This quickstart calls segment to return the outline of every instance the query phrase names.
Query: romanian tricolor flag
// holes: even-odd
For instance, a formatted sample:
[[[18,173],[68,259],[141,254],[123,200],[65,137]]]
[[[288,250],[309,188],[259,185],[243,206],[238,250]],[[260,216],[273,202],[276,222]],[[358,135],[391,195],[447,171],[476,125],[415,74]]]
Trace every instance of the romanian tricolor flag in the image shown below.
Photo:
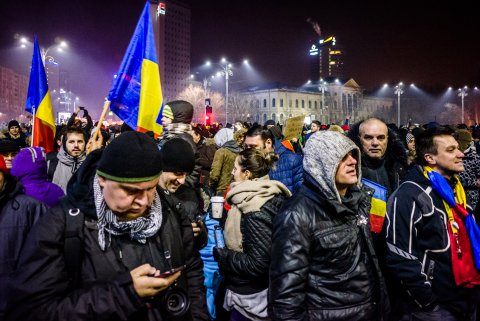
[[[53,111],[50,94],[48,87],[47,80],[43,63],[41,56],[37,38],[35,37],[28,91],[26,102],[26,111],[34,115],[34,119],[32,136],[32,146],[39,146],[44,148],[46,152],[51,152],[54,148],[54,140],[56,129]]]
[[[131,127],[141,132],[153,131],[156,135],[160,135],[162,131],[161,122],[161,111],[163,107],[163,101],[159,70],[156,53],[155,42],[152,23],[150,16],[150,4],[148,1],[144,8],[122,62],[119,70],[114,80],[108,96],[110,103],[110,109],[121,119]]]
[[[370,220],[371,226],[370,230],[374,233],[380,233],[383,226],[386,213],[387,191],[385,187],[374,182],[366,179],[362,178],[362,183],[374,189],[374,193],[371,201]]]

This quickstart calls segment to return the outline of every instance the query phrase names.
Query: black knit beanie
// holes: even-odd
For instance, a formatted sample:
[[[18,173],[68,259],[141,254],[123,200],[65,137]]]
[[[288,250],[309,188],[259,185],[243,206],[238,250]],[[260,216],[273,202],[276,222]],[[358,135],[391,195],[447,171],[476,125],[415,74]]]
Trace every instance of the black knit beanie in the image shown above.
[[[123,133],[113,140],[105,149],[102,154],[97,170],[97,174],[107,179],[119,182],[133,183],[149,181],[159,176],[161,171],[161,161],[160,152],[154,140],[143,133],[132,131]]]
[[[8,124],[8,129],[9,131],[11,127],[15,126],[19,128],[20,128],[20,125],[18,121],[16,120],[11,120]]]
[[[185,172],[189,173],[193,171],[195,164],[195,158],[193,149],[191,145],[186,141],[180,138],[173,138],[165,143],[161,149],[162,169],[163,172]]]
[[[182,100],[175,100],[177,101],[173,101],[166,103],[170,108],[173,114],[173,123],[182,123],[189,124],[192,122],[193,114],[194,109],[192,104],[186,101]]]
[[[14,141],[6,139],[2,139],[4,140],[0,140],[0,154],[4,154],[12,152],[19,152],[20,150],[20,148],[18,144]]]

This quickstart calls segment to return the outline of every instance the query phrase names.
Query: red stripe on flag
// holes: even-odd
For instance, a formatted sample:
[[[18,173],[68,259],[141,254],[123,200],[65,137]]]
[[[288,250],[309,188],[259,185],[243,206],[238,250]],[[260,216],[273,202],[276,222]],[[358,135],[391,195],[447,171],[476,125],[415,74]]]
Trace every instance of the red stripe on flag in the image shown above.
[[[37,146],[45,148],[46,153],[50,152],[54,150],[54,133],[51,127],[47,124],[37,117],[35,117],[34,129],[33,136],[33,146]]]
[[[385,217],[379,216],[373,213],[370,213],[370,217],[371,229],[370,227],[371,232],[376,233],[380,233],[382,229],[384,222]]]

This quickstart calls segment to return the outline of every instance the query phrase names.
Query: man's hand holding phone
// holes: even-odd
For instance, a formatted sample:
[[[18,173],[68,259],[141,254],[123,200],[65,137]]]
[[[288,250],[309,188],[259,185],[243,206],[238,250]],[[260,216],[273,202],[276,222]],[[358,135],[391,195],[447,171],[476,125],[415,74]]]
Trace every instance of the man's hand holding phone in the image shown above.
[[[174,272],[168,276],[164,277],[160,277],[161,273],[149,264],[144,264],[130,271],[134,288],[137,294],[141,297],[149,297],[154,296],[161,292],[165,290],[180,277],[181,273],[180,271]]]

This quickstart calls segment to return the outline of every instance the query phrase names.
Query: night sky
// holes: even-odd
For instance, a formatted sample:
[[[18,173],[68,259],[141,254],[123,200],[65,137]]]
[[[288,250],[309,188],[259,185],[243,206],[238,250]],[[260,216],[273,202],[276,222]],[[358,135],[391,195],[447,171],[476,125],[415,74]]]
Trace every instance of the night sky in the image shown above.
[[[365,1],[282,1],[211,1],[191,0],[186,2],[192,6],[191,50],[191,68],[201,65],[207,59],[217,60],[224,55],[233,62],[248,58],[255,69],[268,81],[277,81],[293,85],[302,85],[309,77],[307,52],[310,42],[317,38],[313,28],[305,21],[309,16],[320,24],[323,36],[335,35],[338,43],[344,46],[347,56],[345,63],[350,76],[366,89],[373,89],[387,82],[391,84],[401,81],[427,87],[469,86],[480,85],[480,23],[471,3],[456,1],[448,5],[438,1],[369,2]],[[9,66],[25,74],[31,59],[31,49],[20,51],[14,38],[15,33],[31,36],[36,33],[42,46],[50,46],[58,36],[64,38],[71,44],[68,53],[58,59],[71,77],[71,89],[81,97],[81,103],[92,109],[100,108],[111,84],[111,78],[118,68],[144,4],[144,0],[72,0],[68,1],[52,0],[35,1],[1,0],[0,5],[0,64]]]

